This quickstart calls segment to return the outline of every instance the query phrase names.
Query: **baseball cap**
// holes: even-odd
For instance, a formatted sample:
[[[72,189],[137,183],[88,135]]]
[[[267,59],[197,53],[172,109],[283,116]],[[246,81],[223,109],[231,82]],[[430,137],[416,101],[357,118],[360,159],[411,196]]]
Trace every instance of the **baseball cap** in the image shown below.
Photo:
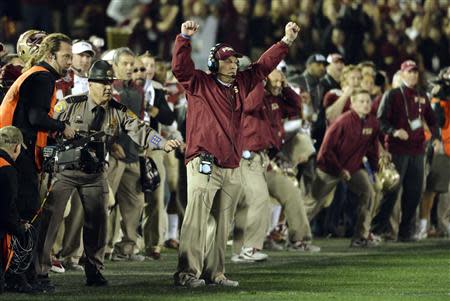
[[[335,63],[339,61],[343,62],[343,56],[338,53],[333,53],[328,55],[326,61],[331,64],[331,63]]]
[[[310,56],[309,56],[306,62],[306,66],[307,65],[314,63],[318,63],[327,64],[327,61],[325,57],[321,54],[314,54]]]
[[[95,52],[91,44],[85,41],[81,41],[74,43],[72,46],[72,53],[75,54],[80,54],[84,52],[89,52],[93,55],[91,56],[95,55]]]
[[[225,60],[230,57],[233,56],[237,57],[235,58],[239,58],[243,57],[243,55],[235,51],[230,45],[224,44],[223,45],[222,44],[218,50],[217,49],[215,55],[216,59],[221,60]]]
[[[415,62],[411,60],[406,60],[408,61],[404,61],[401,65],[400,71],[405,71],[418,70],[418,66],[417,66],[416,62]]]

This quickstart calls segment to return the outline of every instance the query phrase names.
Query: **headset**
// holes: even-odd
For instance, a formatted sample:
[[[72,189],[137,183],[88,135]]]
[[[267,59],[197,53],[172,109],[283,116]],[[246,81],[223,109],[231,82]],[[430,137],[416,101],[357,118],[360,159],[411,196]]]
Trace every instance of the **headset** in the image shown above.
[[[219,68],[219,62],[215,56],[217,52],[223,45],[223,43],[218,43],[210,49],[210,51],[207,63],[208,69],[213,73],[217,73]]]

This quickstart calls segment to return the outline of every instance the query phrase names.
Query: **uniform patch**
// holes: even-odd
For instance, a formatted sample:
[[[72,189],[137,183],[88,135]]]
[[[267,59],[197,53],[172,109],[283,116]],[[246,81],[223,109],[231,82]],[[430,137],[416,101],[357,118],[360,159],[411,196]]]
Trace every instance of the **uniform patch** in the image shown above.
[[[151,143],[157,146],[159,146],[160,141],[161,143],[161,138],[155,135],[155,136],[152,137],[150,141]]]
[[[363,128],[362,133],[364,135],[371,135],[373,133],[373,129],[371,128]]]
[[[57,113],[64,113],[67,109],[67,102],[65,100],[61,100],[55,105],[54,110]]]
[[[129,117],[132,118],[137,118],[137,115],[133,112],[131,110],[127,110],[126,112]]]

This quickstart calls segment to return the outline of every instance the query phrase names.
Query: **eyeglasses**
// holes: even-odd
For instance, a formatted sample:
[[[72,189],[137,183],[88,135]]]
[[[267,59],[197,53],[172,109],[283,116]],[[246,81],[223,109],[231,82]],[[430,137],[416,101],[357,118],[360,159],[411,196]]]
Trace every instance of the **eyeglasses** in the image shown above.
[[[140,67],[142,68],[136,68],[132,71],[135,73],[140,72],[145,72],[146,70],[146,68],[144,67]]]

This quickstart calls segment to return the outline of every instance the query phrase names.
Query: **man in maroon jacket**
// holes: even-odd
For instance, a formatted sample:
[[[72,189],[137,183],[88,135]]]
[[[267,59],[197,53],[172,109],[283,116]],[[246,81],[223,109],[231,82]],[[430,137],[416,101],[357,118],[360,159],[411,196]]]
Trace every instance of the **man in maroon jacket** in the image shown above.
[[[403,84],[398,88],[393,89],[385,93],[378,110],[378,117],[380,121],[381,129],[386,135],[386,143],[387,149],[392,155],[392,160],[400,175],[400,184],[398,188],[386,195],[379,214],[374,220],[375,233],[384,233],[389,218],[397,199],[401,196],[401,210],[402,214],[398,237],[398,241],[414,241],[414,223],[417,207],[420,202],[423,187],[425,143],[424,126],[424,121],[433,133],[435,132],[436,120],[428,99],[424,93],[420,93],[417,88],[418,78],[418,67],[414,61],[409,60],[402,63],[401,70]],[[403,196],[400,194],[403,187]]]
[[[269,202],[269,194],[277,198],[285,208],[289,209],[287,215],[289,224],[290,248],[305,251],[313,250],[311,246],[304,243],[304,237],[311,239],[311,232],[308,219],[301,199],[300,191],[291,191],[299,189],[284,175],[266,170],[269,164],[268,150],[279,151],[284,139],[283,118],[290,116],[299,116],[301,112],[301,103],[300,96],[288,86],[284,75],[278,70],[273,70],[268,77],[265,88],[262,82],[258,84],[248,96],[244,103],[243,132],[243,149],[240,167],[242,174],[242,179],[245,184],[242,198],[238,204],[235,223],[232,262],[253,262],[266,260],[268,256],[260,251],[262,249],[268,224],[270,203]],[[277,185],[281,182],[286,182],[285,184]]]
[[[351,246],[356,247],[365,247],[371,245],[368,239],[371,220],[370,208],[375,194],[373,188],[373,174],[369,175],[363,165],[363,160],[367,161],[375,172],[378,168],[379,151],[378,146],[379,124],[375,116],[369,114],[371,109],[371,99],[368,91],[357,89],[351,95],[351,110],[343,114],[331,124],[327,131],[317,159],[317,175],[312,188],[312,195],[317,201],[317,205],[321,207],[330,193],[340,180],[346,181],[349,189],[359,197],[358,212],[358,218]]]
[[[216,45],[211,51],[207,66],[213,72],[209,74],[196,69],[191,58],[191,36],[198,30],[198,24],[188,21],[181,25],[181,34],[176,37],[172,62],[173,73],[186,90],[188,105],[186,131],[186,154],[188,185],[188,202],[180,237],[178,270],[174,276],[176,284],[189,287],[205,286],[206,282],[227,286],[238,286],[238,282],[227,279],[224,274],[225,252],[229,226],[234,216],[236,204],[242,192],[241,172],[239,166],[242,151],[241,124],[244,100],[253,88],[266,77],[287,54],[289,46],[297,36],[300,27],[291,22],[286,25],[284,37],[261,56],[261,58],[246,71],[238,72],[238,54],[230,46],[223,44]],[[208,225],[217,227],[214,231],[208,231]],[[212,237],[207,240],[207,232],[212,232]]]

